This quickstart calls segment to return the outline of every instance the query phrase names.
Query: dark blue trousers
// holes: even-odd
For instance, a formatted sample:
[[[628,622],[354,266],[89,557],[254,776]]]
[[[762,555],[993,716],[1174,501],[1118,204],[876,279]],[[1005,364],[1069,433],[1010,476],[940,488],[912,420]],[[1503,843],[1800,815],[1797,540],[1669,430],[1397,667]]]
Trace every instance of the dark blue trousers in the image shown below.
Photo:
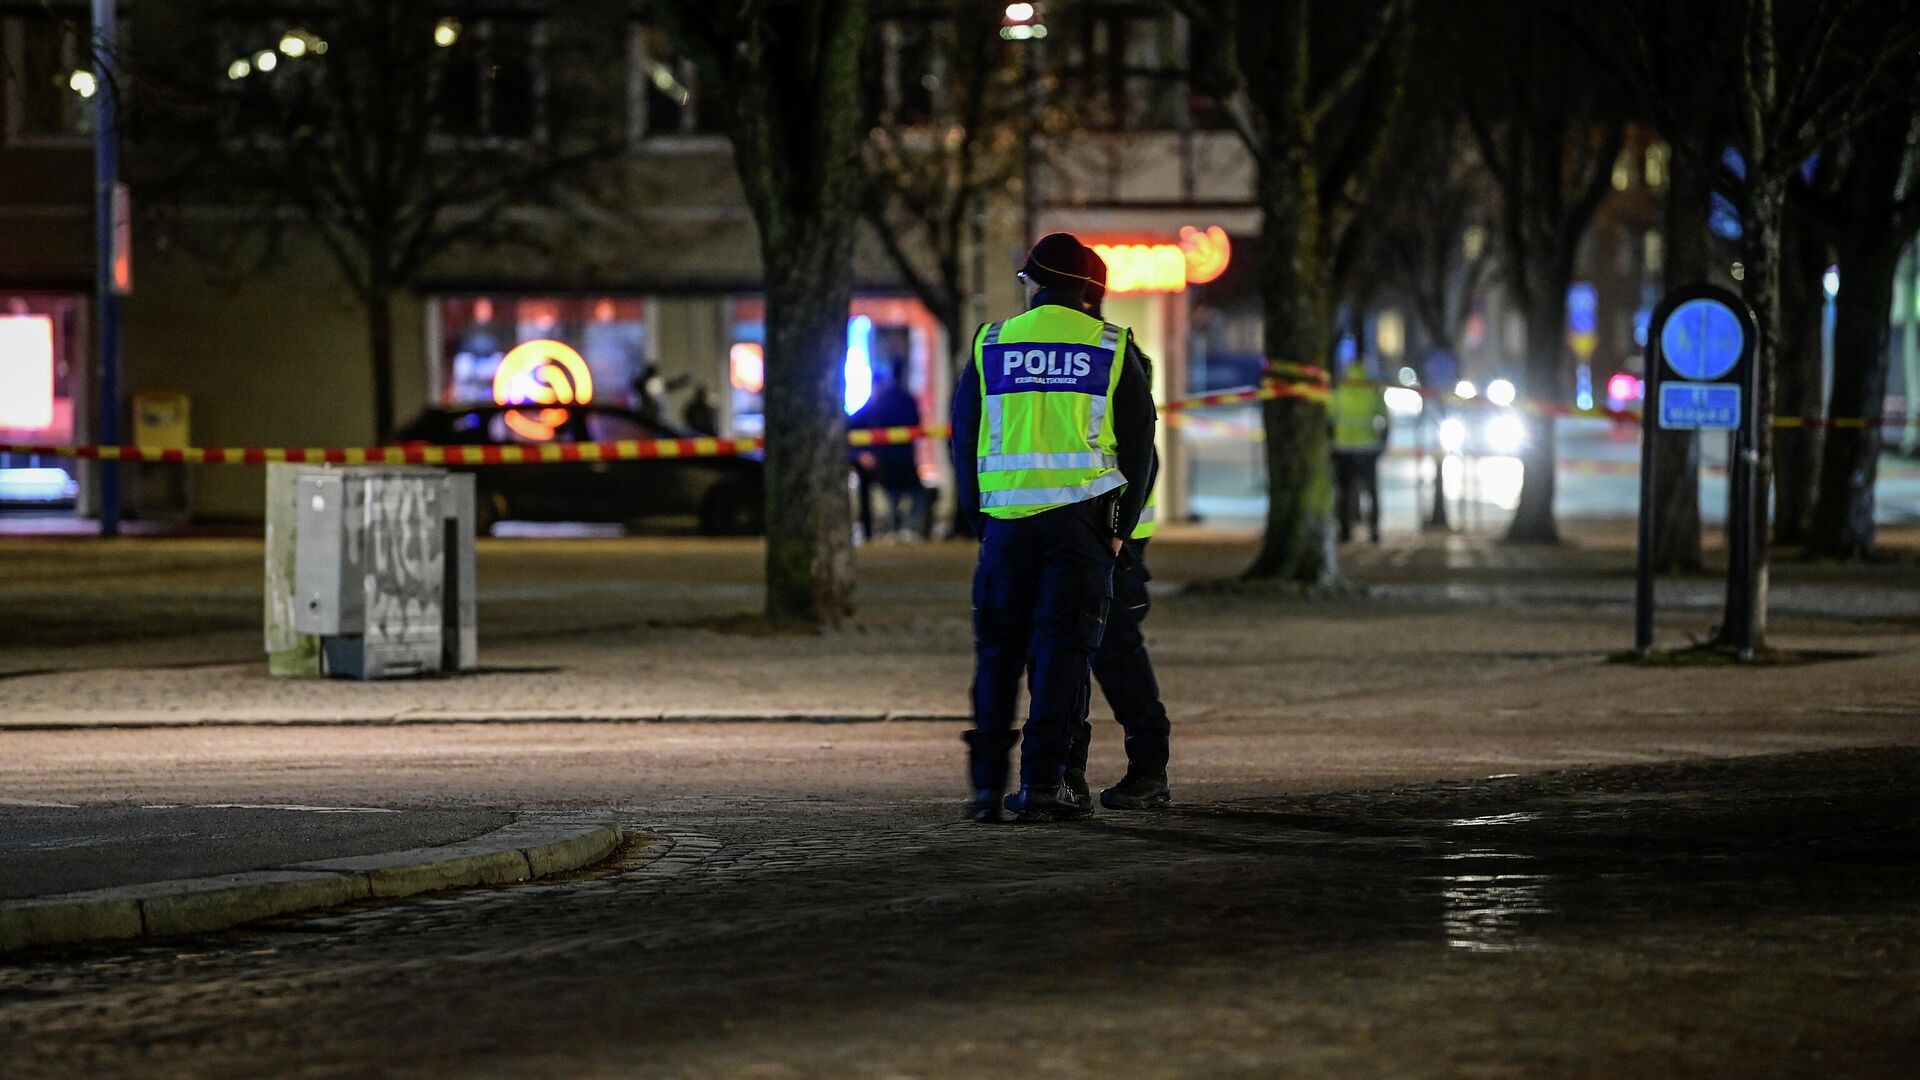
[[[1087,719],[1091,658],[1102,640],[1113,584],[1114,558],[1111,547],[1111,506],[1106,499],[1077,503],[1013,521],[988,518],[972,587],[976,667],[972,692],[975,729],[967,734],[973,787],[995,791],[1006,789],[1011,749],[1021,739],[1021,784],[1046,788],[1058,783]],[[1020,683],[1031,665],[1029,712],[1023,735],[1013,730]]]
[[[1148,585],[1151,576],[1145,559],[1146,540],[1128,541],[1127,554],[1115,571],[1112,602],[1103,639],[1091,662],[1092,672],[1124,733],[1124,744],[1130,773],[1147,776],[1165,773],[1169,758],[1170,724],[1144,640],[1143,624],[1151,606]],[[1093,729],[1083,720],[1081,737],[1076,738],[1069,765],[1084,772]]]

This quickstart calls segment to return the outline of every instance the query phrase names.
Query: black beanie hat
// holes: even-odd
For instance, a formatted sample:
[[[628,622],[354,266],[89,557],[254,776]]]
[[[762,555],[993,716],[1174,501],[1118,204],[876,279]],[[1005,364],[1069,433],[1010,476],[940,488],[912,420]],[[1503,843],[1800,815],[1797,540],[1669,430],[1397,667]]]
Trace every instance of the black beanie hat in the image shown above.
[[[1094,248],[1085,248],[1089,280],[1084,292],[1089,314],[1100,316],[1107,288],[1108,270],[1106,262]]]
[[[1056,232],[1043,237],[1034,245],[1020,275],[1044,287],[1061,288],[1084,292],[1092,282],[1087,268],[1092,254],[1072,233]]]

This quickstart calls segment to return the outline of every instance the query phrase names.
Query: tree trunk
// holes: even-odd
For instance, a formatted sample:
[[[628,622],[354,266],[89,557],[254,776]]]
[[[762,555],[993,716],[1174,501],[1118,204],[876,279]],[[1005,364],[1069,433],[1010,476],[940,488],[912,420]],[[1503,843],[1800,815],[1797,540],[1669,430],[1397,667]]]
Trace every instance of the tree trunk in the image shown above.
[[[1899,446],[1902,453],[1911,454],[1920,449],[1920,253],[1915,253],[1904,262],[1902,272],[1907,285],[1899,294],[1905,298],[1899,321],[1902,328],[1902,354],[1904,407],[1902,430]]]
[[[1742,596],[1743,582],[1730,580],[1727,609],[1731,617],[1751,604],[1754,650],[1764,649],[1769,583],[1768,506],[1774,450],[1774,428],[1770,418],[1776,413],[1777,375],[1782,336],[1782,244],[1787,184],[1786,179],[1756,175],[1749,187],[1750,208],[1743,240],[1745,270],[1744,295],[1754,315],[1759,337],[1754,359],[1758,367],[1756,400],[1748,407],[1759,412],[1754,488],[1755,512],[1760,525],[1753,536],[1753,592]],[[1728,641],[1728,629],[1721,628],[1721,642]]]
[[[382,443],[393,434],[395,423],[393,364],[394,344],[392,313],[392,287],[382,282],[376,282],[365,297],[365,311],[368,332],[370,371],[373,395],[373,439],[376,444]]]
[[[1505,540],[1512,543],[1558,543],[1560,539],[1554,514],[1556,475],[1555,417],[1549,410],[1564,401],[1566,298],[1571,274],[1558,268],[1542,273],[1531,289],[1526,320],[1528,357],[1521,375],[1520,399],[1546,408],[1526,417],[1528,438],[1521,455],[1524,471],[1519,501]]]
[[[1655,520],[1651,559],[1656,573],[1693,572],[1703,568],[1699,481],[1699,436],[1696,432],[1656,430],[1657,455],[1654,480]],[[1667,291],[1712,279],[1709,221],[1714,174],[1696,154],[1683,150],[1672,155],[1671,181],[1664,207],[1665,258],[1662,283]]]
[[[1824,245],[1805,215],[1790,213],[1786,221],[1781,252],[1781,348],[1777,358],[1777,412],[1788,417],[1811,417],[1823,414],[1824,272],[1829,264]],[[1818,473],[1818,462],[1825,429],[1815,425],[1781,429],[1774,465],[1775,504],[1772,542],[1786,547],[1804,544]]]
[[[851,284],[849,257],[853,224],[850,217],[842,229],[822,228],[805,243],[763,247],[767,281],[766,437],[767,614],[772,619],[832,624],[852,611],[853,580],[844,369]]]
[[[1868,418],[1864,427],[1838,427],[1828,432],[1819,475],[1819,489],[1806,540],[1808,554],[1857,560],[1871,554],[1875,545],[1875,485],[1884,432],[1881,422],[1888,374],[1891,308],[1900,261],[1898,245],[1884,243],[1882,237],[1862,238],[1865,242],[1843,248],[1842,281],[1835,308],[1832,416]]]
[[[972,341],[964,321],[965,297],[960,295],[951,309],[941,314],[943,328],[947,335],[951,358],[950,368],[942,374],[952,385],[971,358]],[[950,523],[950,537],[958,539],[969,539],[973,537],[973,525],[955,497]],[[926,423],[931,424],[946,423],[946,417],[926,417]],[[942,452],[952,444],[947,440],[940,440]]]
[[[1271,361],[1323,366],[1329,325],[1328,275],[1323,256],[1317,172],[1308,150],[1302,146],[1280,151],[1261,170],[1259,186],[1265,234],[1259,269],[1265,321],[1265,348]],[[1339,577],[1330,517],[1333,503],[1326,406],[1300,398],[1280,398],[1263,403],[1268,487],[1268,516],[1261,548],[1244,576],[1314,584],[1330,583]]]

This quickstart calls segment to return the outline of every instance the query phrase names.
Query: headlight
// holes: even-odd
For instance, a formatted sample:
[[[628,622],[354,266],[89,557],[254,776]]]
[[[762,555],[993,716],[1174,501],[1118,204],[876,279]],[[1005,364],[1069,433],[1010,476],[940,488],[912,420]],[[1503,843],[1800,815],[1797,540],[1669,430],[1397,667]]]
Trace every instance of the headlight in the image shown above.
[[[1517,415],[1508,413],[1495,416],[1487,422],[1484,431],[1485,440],[1490,450],[1496,455],[1515,455],[1526,445],[1527,437],[1525,425]]]
[[[1442,421],[1439,427],[1439,438],[1443,451],[1450,454],[1461,452],[1465,445],[1467,433],[1466,425],[1461,419],[1451,417]]]

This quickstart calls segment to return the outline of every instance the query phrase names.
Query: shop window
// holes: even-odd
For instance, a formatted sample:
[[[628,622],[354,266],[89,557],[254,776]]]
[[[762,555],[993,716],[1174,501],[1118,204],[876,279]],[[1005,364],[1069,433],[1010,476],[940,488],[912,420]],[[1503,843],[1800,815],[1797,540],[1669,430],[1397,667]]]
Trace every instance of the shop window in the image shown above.
[[[89,13],[85,7],[50,6],[38,10],[0,15],[0,127],[10,143],[81,138],[93,130],[92,98],[101,90],[92,68]]]
[[[78,296],[0,295],[0,442],[30,444],[71,444],[74,434],[74,391],[84,353],[78,334],[86,299]],[[71,460],[40,455],[0,454],[0,505],[70,505],[77,491],[75,464]]]
[[[544,297],[515,295],[473,295],[441,298],[437,304],[441,332],[440,371],[443,405],[509,404],[495,388],[503,360],[519,346],[540,341],[557,342],[579,358],[581,369],[543,373],[540,378],[568,380],[567,401],[643,409],[644,387],[650,372],[645,302],[637,298]]]
[[[844,362],[845,410],[850,416],[860,411],[897,371],[918,406],[923,424],[938,419],[935,384],[949,381],[952,375],[938,358],[945,355],[938,323],[919,301],[903,297],[865,296],[853,298],[849,309],[848,344]],[[733,434],[745,436],[764,433],[765,304],[758,296],[730,300],[727,315],[731,334],[728,361]],[[930,477],[938,471],[932,442],[922,440],[916,452],[923,475]]]

